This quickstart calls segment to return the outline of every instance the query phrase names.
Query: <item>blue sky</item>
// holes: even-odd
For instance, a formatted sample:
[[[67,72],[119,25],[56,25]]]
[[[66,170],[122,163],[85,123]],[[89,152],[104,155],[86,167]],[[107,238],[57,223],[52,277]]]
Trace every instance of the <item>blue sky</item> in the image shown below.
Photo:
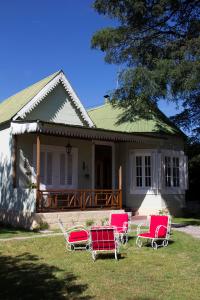
[[[98,105],[103,102],[103,96],[110,90],[116,87],[118,66],[105,64],[102,52],[90,49],[90,41],[94,32],[103,27],[114,25],[110,19],[98,15],[92,8],[92,0],[22,0],[7,0],[5,1],[0,1],[0,36],[1,40],[0,59],[0,101],[48,75],[58,70],[63,69],[67,77],[83,103],[87,107]],[[172,104],[161,103],[161,109],[168,115],[173,114],[175,110]]]

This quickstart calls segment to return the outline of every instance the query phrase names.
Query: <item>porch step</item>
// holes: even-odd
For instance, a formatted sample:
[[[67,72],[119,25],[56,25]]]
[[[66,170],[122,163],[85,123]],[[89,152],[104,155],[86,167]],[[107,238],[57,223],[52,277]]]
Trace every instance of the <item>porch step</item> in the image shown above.
[[[77,225],[86,225],[86,222],[90,220],[94,222],[94,225],[102,225],[102,221],[106,219],[104,218],[109,218],[111,212],[118,213],[122,213],[124,212],[123,208],[122,210],[101,210],[81,211],[57,212],[45,213],[36,213],[34,216],[35,221],[39,224],[43,222],[44,223],[48,223],[50,229],[52,229],[59,228],[58,223],[58,218],[60,218],[63,223],[65,227],[71,227]]]

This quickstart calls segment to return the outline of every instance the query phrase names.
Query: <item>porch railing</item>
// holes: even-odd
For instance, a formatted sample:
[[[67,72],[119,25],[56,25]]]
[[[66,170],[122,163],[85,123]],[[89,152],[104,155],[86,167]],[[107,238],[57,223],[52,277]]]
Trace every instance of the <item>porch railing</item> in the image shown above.
[[[83,210],[92,209],[101,209],[105,208],[109,209],[118,209],[122,208],[122,189],[117,189],[115,190],[39,190],[37,198],[37,212],[44,211],[70,210],[77,209]]]

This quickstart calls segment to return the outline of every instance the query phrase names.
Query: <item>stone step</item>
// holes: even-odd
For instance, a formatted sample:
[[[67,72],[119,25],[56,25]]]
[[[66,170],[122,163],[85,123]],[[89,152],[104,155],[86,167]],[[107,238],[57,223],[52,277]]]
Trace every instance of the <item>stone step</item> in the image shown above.
[[[113,210],[115,211],[107,210],[98,211],[94,210],[96,211],[80,211],[60,212],[42,213],[38,213],[34,214],[34,219],[37,224],[46,223],[48,223],[50,229],[54,229],[59,227],[58,224],[58,219],[59,217],[65,227],[71,227],[79,224],[82,225],[86,225],[86,223],[92,220],[94,223],[94,225],[102,225],[102,221],[105,221],[105,218],[109,218],[111,212],[118,213],[122,213],[125,211],[123,210]]]

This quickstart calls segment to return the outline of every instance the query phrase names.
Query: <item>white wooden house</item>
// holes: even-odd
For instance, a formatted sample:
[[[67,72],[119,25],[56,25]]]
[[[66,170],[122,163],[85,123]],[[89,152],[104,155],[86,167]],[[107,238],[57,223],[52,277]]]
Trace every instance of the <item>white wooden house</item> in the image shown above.
[[[74,212],[116,209],[126,208],[141,214],[157,213],[158,211],[166,208],[174,215],[180,214],[185,204],[185,191],[187,187],[187,162],[184,153],[184,135],[159,112],[151,119],[140,119],[136,121],[129,119],[119,122],[120,116],[126,113],[122,109],[114,108],[106,101],[102,106],[86,111],[63,72],[59,71],[12,96],[0,104],[0,219],[12,223],[24,224],[28,222],[40,213]]]

